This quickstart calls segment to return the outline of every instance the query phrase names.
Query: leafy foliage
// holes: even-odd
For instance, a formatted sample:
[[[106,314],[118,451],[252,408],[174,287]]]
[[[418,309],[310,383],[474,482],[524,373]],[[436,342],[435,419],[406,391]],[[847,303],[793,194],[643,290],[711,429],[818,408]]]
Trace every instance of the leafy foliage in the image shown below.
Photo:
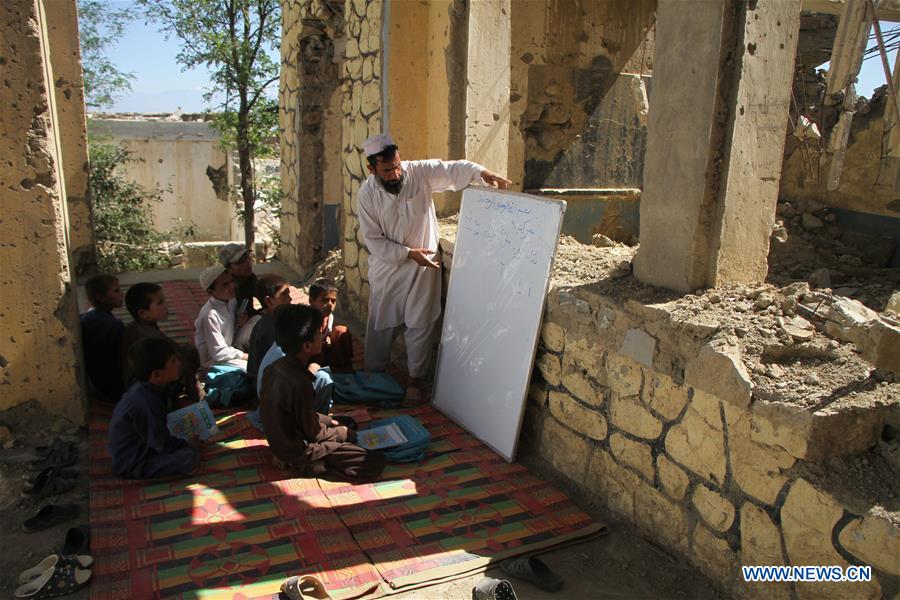
[[[118,169],[127,162],[135,160],[124,146],[92,141],[90,147],[91,166],[90,175],[98,266],[101,272],[112,272],[138,271],[167,267],[168,260],[163,248],[164,243],[173,237],[169,234],[162,234],[155,231],[151,202],[162,202],[162,191],[158,189],[148,189],[123,177]]]
[[[254,207],[256,200],[253,159],[272,151],[265,142],[277,133],[277,108],[274,101],[265,96],[265,92],[279,77],[280,64],[269,55],[268,51],[277,52],[280,42],[280,0],[137,0],[150,18],[158,23],[167,35],[174,35],[181,41],[181,49],[176,58],[186,68],[204,66],[209,70],[213,88],[205,95],[208,102],[218,92],[224,99],[214,123],[222,134],[224,143],[233,141],[238,150],[241,176],[240,193],[243,210],[246,245],[252,249],[255,235],[254,220]]]
[[[96,0],[78,0],[79,33],[86,105],[93,108],[105,108],[111,106],[120,93],[131,90],[131,81],[135,75],[120,70],[106,57],[105,51],[123,35],[125,28],[134,16],[129,10],[112,8],[109,4]]]

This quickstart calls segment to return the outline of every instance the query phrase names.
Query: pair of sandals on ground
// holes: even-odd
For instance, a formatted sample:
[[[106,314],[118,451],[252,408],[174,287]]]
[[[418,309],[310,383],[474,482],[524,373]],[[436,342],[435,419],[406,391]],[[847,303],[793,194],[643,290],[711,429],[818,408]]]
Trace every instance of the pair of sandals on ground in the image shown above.
[[[23,496],[38,500],[53,496],[69,491],[76,486],[77,470],[65,468],[73,465],[77,462],[79,454],[77,444],[56,438],[49,446],[39,446],[36,450],[37,457],[31,464],[31,468],[40,472],[34,477],[26,480],[26,486],[23,490]]]
[[[545,591],[552,592],[560,591],[564,583],[561,577],[551,571],[543,561],[536,557],[523,557],[504,560],[500,566],[504,573],[512,577],[532,583]],[[321,580],[311,575],[290,577],[281,586],[281,597],[291,600],[329,600],[331,597]],[[516,595],[509,581],[483,577],[472,590],[472,600],[516,600]]]
[[[69,530],[62,548],[59,554],[52,554],[33,567],[22,572],[18,579],[20,586],[14,591],[15,598],[39,599],[67,595],[79,589],[88,583],[92,574],[90,568],[95,560],[90,555],[90,536],[87,527],[82,526]]]

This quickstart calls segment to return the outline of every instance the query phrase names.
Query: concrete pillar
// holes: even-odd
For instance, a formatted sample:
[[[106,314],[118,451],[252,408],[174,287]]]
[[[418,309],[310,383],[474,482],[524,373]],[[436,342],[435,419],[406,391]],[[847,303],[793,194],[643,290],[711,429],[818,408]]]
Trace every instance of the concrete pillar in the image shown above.
[[[472,0],[470,4],[468,35],[468,53],[466,107],[466,158],[479,163],[500,174],[508,172],[510,131],[510,87],[511,13],[510,0]]]
[[[634,263],[635,273],[643,282],[682,291],[728,284],[753,284],[763,281],[767,272],[767,255],[780,177],[791,81],[799,27],[800,0],[768,0],[732,2],[693,2],[688,12],[679,0],[660,0],[657,16],[655,58],[640,218],[641,245]]]
[[[80,52],[76,0],[58,0],[46,4],[47,30],[52,43],[49,48],[54,80],[58,140],[62,153],[61,168],[64,174],[66,198],[69,218],[68,229],[69,245],[71,250],[73,271],[76,276],[94,271],[96,267],[93,228],[88,176],[89,172],[84,91]]]
[[[0,143],[3,149],[0,173],[3,214],[0,224],[0,316],[4,325],[0,340],[0,411],[36,399],[47,411],[83,424],[85,417],[80,371],[79,325],[67,245],[65,185],[62,177],[52,83],[54,79],[48,51],[46,20],[41,2],[37,0],[7,0],[0,14],[0,62],[7,85],[0,86]]]

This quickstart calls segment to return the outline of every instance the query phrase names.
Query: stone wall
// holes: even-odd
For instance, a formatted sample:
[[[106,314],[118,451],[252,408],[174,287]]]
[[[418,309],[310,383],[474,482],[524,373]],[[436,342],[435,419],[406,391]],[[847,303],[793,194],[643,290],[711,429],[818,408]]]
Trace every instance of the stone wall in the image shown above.
[[[53,84],[55,80],[49,58],[46,17],[42,3],[31,0],[9,0],[0,12],[0,59],[6,85],[0,86],[0,137],[4,149],[0,172],[4,214],[0,220],[0,292],[3,329],[0,344],[0,411],[36,399],[48,411],[78,423],[84,422],[83,389],[80,369],[79,324],[67,243],[67,212]]]
[[[282,2],[283,31],[281,48],[282,66],[280,91],[281,175],[284,198],[282,208],[280,258],[302,274],[308,272],[325,254],[324,225],[327,183],[327,177],[336,178],[337,141],[326,138],[327,124],[336,125],[338,115],[330,113],[332,102],[340,85],[338,73],[342,57],[334,51],[342,45],[344,4],[342,0],[296,0]]]
[[[551,289],[528,399],[520,451],[546,459],[560,477],[640,529],[644,535],[694,563],[732,596],[790,598],[792,588],[798,597],[869,598],[895,592],[900,571],[896,558],[900,547],[896,500],[888,493],[875,501],[838,486],[829,487],[810,465],[860,451],[876,442],[887,410],[896,410],[897,396],[893,396],[892,408],[863,403],[840,409],[841,400],[819,411],[794,409],[777,398],[763,399],[754,385],[759,364],[751,367],[742,347],[744,331],[728,328],[692,299],[652,290],[627,277],[575,288]],[[839,565],[872,564],[876,579],[868,583],[818,584],[746,584],[741,578],[739,565]],[[720,305],[733,301],[724,290],[708,296]],[[861,412],[863,404],[874,412]]]
[[[362,320],[366,319],[369,297],[368,268],[368,254],[360,232],[356,212],[358,189],[368,174],[365,158],[362,153],[362,143],[368,137],[382,131],[382,29],[384,5],[383,0],[348,0],[345,7],[346,39],[342,89],[344,94],[341,108],[343,119],[342,141],[343,185],[342,209],[344,230],[343,245],[346,289],[345,306]]]

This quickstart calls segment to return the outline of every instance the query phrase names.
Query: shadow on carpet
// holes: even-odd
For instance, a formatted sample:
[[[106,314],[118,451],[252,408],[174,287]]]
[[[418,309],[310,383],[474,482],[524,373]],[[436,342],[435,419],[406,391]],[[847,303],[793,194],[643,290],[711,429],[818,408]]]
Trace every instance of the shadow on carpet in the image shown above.
[[[322,579],[333,598],[376,597],[457,578],[485,568],[491,562],[601,533],[605,530],[551,484],[532,475],[523,466],[506,461],[431,407],[403,411],[420,419],[433,436],[427,460],[415,465],[389,465],[378,481],[364,485],[294,477],[291,472],[275,468],[266,442],[240,412],[219,418],[225,438],[204,448],[200,473],[188,478],[135,482],[112,478],[106,444],[108,412],[95,411],[91,421],[91,507],[92,549],[95,559],[90,596],[97,599],[185,598],[219,598],[242,599],[272,597],[286,577],[311,573]],[[400,411],[372,411],[373,419]]]

